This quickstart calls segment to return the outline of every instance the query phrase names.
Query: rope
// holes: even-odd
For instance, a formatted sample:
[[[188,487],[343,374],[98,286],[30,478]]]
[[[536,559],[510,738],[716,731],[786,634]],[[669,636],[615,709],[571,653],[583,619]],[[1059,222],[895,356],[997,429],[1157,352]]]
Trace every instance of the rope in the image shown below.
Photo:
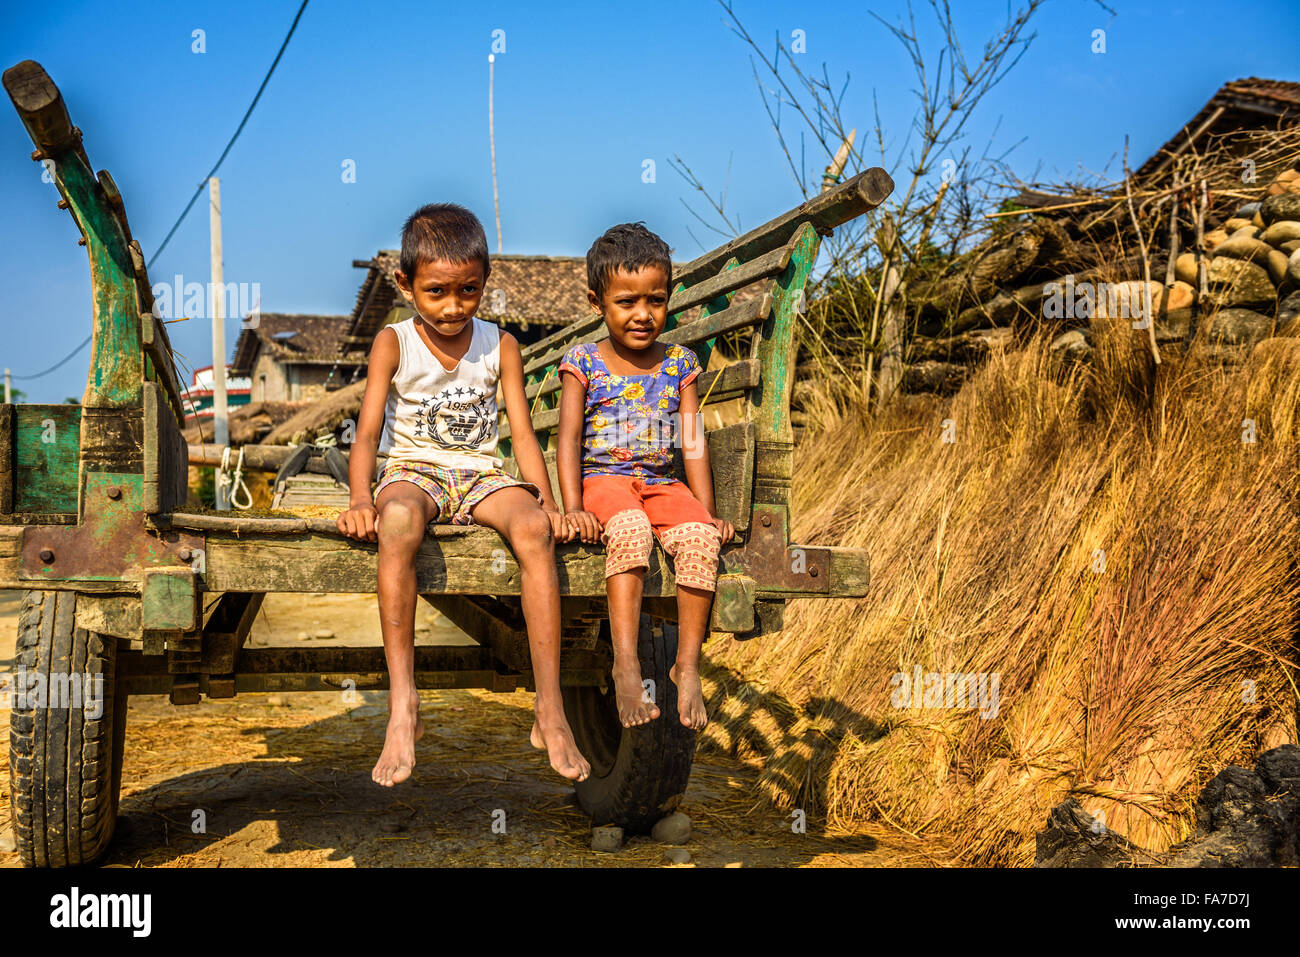
[[[237,509],[247,510],[253,507],[251,492],[243,480],[244,450],[242,446],[238,452],[237,461],[232,471],[230,466],[231,448],[227,446],[223,448],[221,464],[216,473],[216,479],[219,488],[228,490],[230,503]],[[239,500],[242,491],[243,503]]]

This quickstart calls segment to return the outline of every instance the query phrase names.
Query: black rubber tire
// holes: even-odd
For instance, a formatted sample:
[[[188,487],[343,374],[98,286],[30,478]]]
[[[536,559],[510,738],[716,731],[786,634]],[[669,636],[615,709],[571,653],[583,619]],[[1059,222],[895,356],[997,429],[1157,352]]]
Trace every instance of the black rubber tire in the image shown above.
[[[643,678],[653,679],[660,718],[635,728],[623,728],[618,721],[612,677],[607,680],[604,694],[599,687],[579,686],[562,688],[565,710],[579,748],[592,765],[592,775],[575,786],[579,805],[592,819],[594,825],[617,825],[632,833],[645,833],[680,804],[688,783],[696,745],[696,733],[681,724],[677,711],[676,688],[668,674],[676,656],[676,624],[642,614],[638,648]]]
[[[55,868],[96,864],[107,852],[117,820],[127,704],[124,676],[116,667],[118,639],[75,627],[76,593],[25,591],[19,617],[15,669],[43,675],[48,689],[51,675],[102,675],[103,712],[95,718],[83,707],[57,707],[47,692],[45,707],[17,698],[10,719],[10,769],[14,835],[21,860],[27,866]],[[15,694],[23,691],[15,680]]]

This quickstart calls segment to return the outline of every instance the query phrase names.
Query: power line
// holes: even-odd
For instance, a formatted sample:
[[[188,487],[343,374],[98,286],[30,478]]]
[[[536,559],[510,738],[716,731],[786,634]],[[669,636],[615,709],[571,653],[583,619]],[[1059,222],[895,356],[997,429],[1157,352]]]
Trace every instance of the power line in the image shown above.
[[[53,372],[64,365],[74,357],[92,341],[94,333],[83,340],[75,349],[54,365],[49,368],[38,373],[25,375],[12,375],[11,379],[28,380],[40,378]]]
[[[309,0],[303,1],[273,62],[238,127],[213,167],[198,185],[194,194],[147,264],[151,268],[154,262],[166,246],[193,206],[207,182],[218,170],[244,128],[285,51]]]
[[[147,268],[152,268],[153,264],[188,214],[210,178],[217,172],[244,128],[285,51],[309,0],[303,0],[278,52],[258,90],[235,131],[213,167],[199,184],[190,200],[147,264]],[[93,340],[93,333],[67,355],[53,366],[36,374],[10,376],[14,379],[25,380],[40,378],[57,370],[73,358]]]

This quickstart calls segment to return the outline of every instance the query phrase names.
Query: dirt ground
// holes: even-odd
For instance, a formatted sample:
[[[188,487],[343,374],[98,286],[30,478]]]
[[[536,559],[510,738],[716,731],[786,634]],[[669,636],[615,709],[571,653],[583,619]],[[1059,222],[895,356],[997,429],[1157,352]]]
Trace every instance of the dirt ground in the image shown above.
[[[253,694],[176,709],[162,696],[134,697],[130,700],[119,825],[107,865],[128,867],[591,866],[844,866],[927,865],[930,858],[907,837],[892,831],[832,833],[810,818],[805,834],[793,834],[790,817],[758,800],[753,786],[757,770],[721,755],[698,754],[682,810],[693,819],[689,865],[669,864],[664,847],[647,838],[632,838],[620,853],[591,851],[589,822],[575,804],[572,790],[527,743],[533,696],[524,692],[438,691],[421,693],[426,734],[417,746],[417,766],[411,782],[390,790],[375,787],[368,775],[381,747],[386,717],[386,694],[367,692],[346,703],[341,693]],[[374,596],[270,596],[249,640],[253,645],[380,644]],[[0,867],[19,867],[10,830],[8,747],[0,740]],[[19,594],[0,591],[0,673],[12,667]],[[421,606],[416,643],[473,643],[435,611]],[[7,737],[9,711],[0,709],[0,733]]]

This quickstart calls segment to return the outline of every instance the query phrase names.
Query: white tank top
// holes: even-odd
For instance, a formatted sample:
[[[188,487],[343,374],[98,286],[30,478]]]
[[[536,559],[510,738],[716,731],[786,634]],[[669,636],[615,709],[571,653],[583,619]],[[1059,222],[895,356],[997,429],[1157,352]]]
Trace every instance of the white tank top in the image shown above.
[[[472,317],[472,338],[467,352],[449,373],[421,339],[413,317],[391,325],[398,338],[400,358],[387,398],[384,426],[378,451],[391,461],[405,461],[481,471],[502,467],[502,460],[496,456],[498,433],[499,328],[491,323]]]

